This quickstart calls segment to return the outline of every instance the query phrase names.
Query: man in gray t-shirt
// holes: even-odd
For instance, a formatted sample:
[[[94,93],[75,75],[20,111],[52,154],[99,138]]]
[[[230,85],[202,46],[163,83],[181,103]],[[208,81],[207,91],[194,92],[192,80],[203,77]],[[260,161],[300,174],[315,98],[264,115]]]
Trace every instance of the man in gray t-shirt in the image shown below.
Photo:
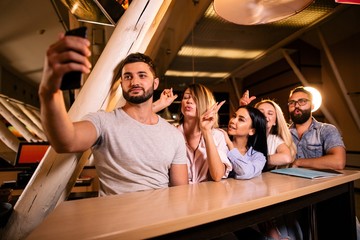
[[[312,94],[303,87],[299,86],[291,91],[288,102],[288,106],[291,119],[293,123],[290,127],[290,131],[297,148],[296,160],[294,161],[293,166],[298,167],[304,167],[320,169],[342,169],[345,167],[346,159],[345,145],[337,128],[331,124],[321,123],[315,120],[312,116],[311,110],[313,109],[312,98]]]
[[[123,95],[126,101],[124,106],[111,112],[99,112],[88,115],[82,121],[72,122],[67,113],[62,93],[59,89],[63,75],[72,71],[90,72],[91,65],[87,57],[90,56],[89,41],[78,37],[65,36],[49,47],[47,53],[44,73],[39,89],[39,95],[41,103],[41,118],[45,131],[52,146],[57,152],[82,152],[93,147],[95,165],[98,172],[100,183],[100,195],[106,195],[186,184],[188,184],[185,141],[176,128],[172,126],[153,112],[153,91],[159,86],[159,80],[156,76],[154,64],[148,56],[140,53],[131,54],[122,61],[119,66],[120,79]]]
[[[174,165],[187,163],[183,153],[186,152],[184,138],[174,126],[170,125],[167,121],[160,117],[157,123],[152,125],[144,124],[135,120],[128,115],[121,107],[109,113],[102,111],[87,115],[84,119],[92,122],[96,129],[98,136],[98,140],[92,148],[94,156],[94,161],[98,174],[100,182],[100,196],[112,194],[168,187],[170,182],[169,175],[169,171],[174,163]]]

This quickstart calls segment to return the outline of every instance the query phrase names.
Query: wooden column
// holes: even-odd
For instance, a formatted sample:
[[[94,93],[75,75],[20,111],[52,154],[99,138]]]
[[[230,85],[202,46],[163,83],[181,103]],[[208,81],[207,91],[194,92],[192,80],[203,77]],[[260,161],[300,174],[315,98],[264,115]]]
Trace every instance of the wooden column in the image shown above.
[[[107,108],[107,103],[110,102],[109,96],[110,90],[114,81],[114,72],[120,61],[130,53],[139,51],[144,52],[158,27],[170,5],[171,0],[133,0],[129,8],[122,17],[117,26],[98,61],[69,111],[70,118],[75,121],[80,119],[87,113]],[[20,197],[8,222],[2,233],[2,239],[19,239],[24,238],[35,228],[40,224],[43,220],[55,207],[57,203],[63,201],[61,198],[67,196],[63,193],[70,190],[68,186],[70,179],[74,179],[74,174],[78,168],[77,165],[83,153],[75,154],[57,154],[51,147],[38,167],[23,193]]]

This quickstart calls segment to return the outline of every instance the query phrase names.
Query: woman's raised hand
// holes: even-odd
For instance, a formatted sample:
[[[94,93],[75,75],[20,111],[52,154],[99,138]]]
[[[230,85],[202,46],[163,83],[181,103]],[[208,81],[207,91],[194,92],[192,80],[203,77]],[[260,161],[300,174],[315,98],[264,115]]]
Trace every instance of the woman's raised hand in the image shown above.
[[[173,93],[173,89],[171,88],[169,89],[164,89],[162,93],[161,94],[159,99],[153,103],[153,112],[158,112],[164,109],[172,104],[174,100],[178,97],[178,95]]]
[[[202,131],[209,130],[214,126],[216,119],[215,117],[221,107],[225,102],[225,100],[219,103],[216,103],[212,106],[206,112],[201,115],[200,120],[200,128]]]
[[[178,95],[173,93],[173,89],[171,88],[169,89],[164,89],[160,96],[160,100],[166,107],[171,105],[173,102],[178,96]]]
[[[242,106],[250,104],[252,101],[256,99],[256,96],[253,96],[249,97],[249,90],[246,90],[241,98],[239,102],[240,106]]]

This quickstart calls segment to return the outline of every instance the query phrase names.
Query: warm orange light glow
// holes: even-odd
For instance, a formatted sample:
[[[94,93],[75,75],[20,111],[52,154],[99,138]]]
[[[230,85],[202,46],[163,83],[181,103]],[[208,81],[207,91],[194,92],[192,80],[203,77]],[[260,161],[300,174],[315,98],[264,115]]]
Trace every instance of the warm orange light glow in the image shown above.
[[[304,87],[306,90],[310,92],[313,96],[313,102],[312,100],[314,107],[315,108],[311,111],[313,112],[317,111],[320,107],[322,102],[322,97],[320,93],[316,88],[312,87]]]
[[[118,4],[119,2],[120,4],[123,8],[125,10],[127,10],[129,6],[129,1],[127,0],[117,0]]]
[[[23,137],[21,133],[12,126],[9,126],[8,128],[16,137],[21,138]]]

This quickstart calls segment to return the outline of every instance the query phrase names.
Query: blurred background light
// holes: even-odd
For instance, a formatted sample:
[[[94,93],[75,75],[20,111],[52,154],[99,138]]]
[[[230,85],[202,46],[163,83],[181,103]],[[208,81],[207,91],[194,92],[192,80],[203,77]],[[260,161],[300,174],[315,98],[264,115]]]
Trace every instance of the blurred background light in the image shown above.
[[[315,108],[311,111],[313,112],[317,111],[320,107],[322,103],[322,97],[320,93],[317,89],[313,87],[307,87],[309,86],[305,87],[304,87],[307,91],[311,92],[313,96],[313,102],[312,100],[314,107]]]

